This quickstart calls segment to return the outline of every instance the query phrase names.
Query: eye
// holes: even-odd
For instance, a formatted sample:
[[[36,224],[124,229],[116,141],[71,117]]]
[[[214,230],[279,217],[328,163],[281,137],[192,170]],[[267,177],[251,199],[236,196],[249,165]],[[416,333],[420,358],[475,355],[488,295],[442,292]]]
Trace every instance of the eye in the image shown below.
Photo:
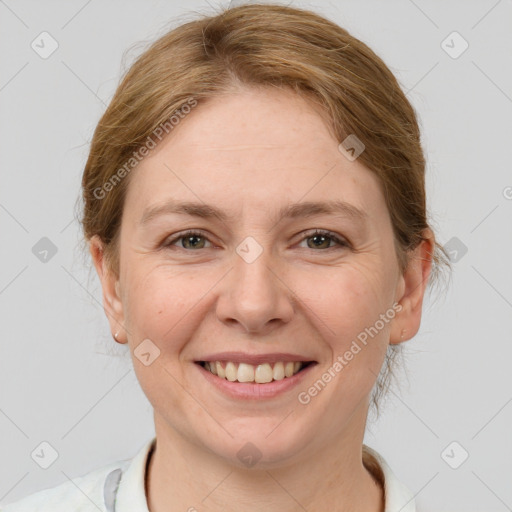
[[[330,242],[333,241],[337,244],[342,247],[349,247],[349,243],[332,232],[325,230],[316,229],[305,236],[302,241],[310,239],[313,240],[312,244],[307,243],[309,248],[332,249],[336,247],[330,247]],[[327,247],[325,246],[327,241]]]
[[[331,231],[317,229],[312,232],[310,232],[303,237],[301,241],[312,239],[312,244],[308,243],[308,248],[315,249],[333,249],[336,247],[331,247],[331,241],[341,247],[350,247],[349,243]],[[186,249],[203,249],[209,247],[205,247],[205,243],[210,240],[200,231],[194,230],[189,230],[184,233],[179,234],[163,243],[161,247],[171,247],[177,242],[182,241],[181,248]]]
[[[178,241],[183,240],[181,248],[188,249],[204,249],[204,241],[209,239],[205,236],[199,231],[190,230],[183,233],[179,234],[175,237],[166,241],[161,245],[164,247],[169,247],[173,245]],[[203,243],[200,241],[203,240]]]

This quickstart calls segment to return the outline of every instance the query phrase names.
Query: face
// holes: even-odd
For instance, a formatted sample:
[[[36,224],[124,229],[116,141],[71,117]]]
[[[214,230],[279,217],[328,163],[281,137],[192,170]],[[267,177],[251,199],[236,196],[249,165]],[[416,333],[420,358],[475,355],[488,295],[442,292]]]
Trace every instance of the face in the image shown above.
[[[258,448],[262,464],[274,465],[312,455],[341,439],[361,443],[370,393],[383,362],[388,344],[401,341],[400,334],[405,328],[408,339],[417,331],[428,265],[420,263],[403,276],[399,271],[390,219],[378,178],[357,160],[350,162],[340,151],[323,118],[313,105],[291,93],[248,89],[198,105],[163,142],[132,171],[121,224],[119,279],[105,272],[95,241],[90,247],[103,284],[104,298],[113,332],[120,331],[119,341],[129,343],[137,377],[155,412],[157,436],[165,430],[211,454],[241,464],[237,452],[249,441]],[[220,361],[229,378],[220,378],[200,365],[201,361]],[[292,377],[281,374],[294,360],[305,367]],[[183,202],[195,203],[196,207],[179,208]],[[254,377],[266,382],[237,382]],[[330,212],[326,206],[338,205]]]

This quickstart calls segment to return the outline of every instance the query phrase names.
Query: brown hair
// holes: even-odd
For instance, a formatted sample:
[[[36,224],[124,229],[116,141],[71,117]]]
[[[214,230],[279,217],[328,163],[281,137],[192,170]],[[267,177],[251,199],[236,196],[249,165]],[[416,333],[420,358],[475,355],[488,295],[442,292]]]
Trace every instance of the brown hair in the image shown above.
[[[130,177],[126,164],[149,139],[193,98],[198,104],[242,86],[271,87],[293,91],[306,97],[323,111],[337,140],[342,143],[348,135],[354,135],[366,145],[358,160],[380,178],[394,230],[396,250],[401,272],[407,267],[409,251],[418,246],[428,228],[425,189],[425,161],[415,112],[391,71],[369,47],[336,24],[310,11],[279,5],[248,4],[220,11],[217,15],[203,16],[171,30],[151,45],[128,70],[95,130],[83,176],[83,228],[86,241],[98,234],[104,244],[106,261],[114,274],[118,276],[119,266],[118,240],[124,201]],[[400,345],[389,345],[387,356],[373,393],[372,402],[378,411],[378,400],[387,390],[395,359],[401,349]],[[442,247],[435,241],[431,280],[436,277],[441,266],[450,264]]]

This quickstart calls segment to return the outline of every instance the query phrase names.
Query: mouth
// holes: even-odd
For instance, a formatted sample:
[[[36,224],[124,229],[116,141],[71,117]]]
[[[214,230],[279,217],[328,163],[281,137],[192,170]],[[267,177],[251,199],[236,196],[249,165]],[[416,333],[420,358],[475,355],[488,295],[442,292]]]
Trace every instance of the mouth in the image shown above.
[[[285,352],[279,352],[260,354],[238,351],[228,351],[203,354],[193,363],[205,380],[198,383],[206,393],[219,393],[230,400],[241,401],[251,401],[255,403],[262,400],[266,401],[272,399],[281,400],[287,400],[292,398],[291,392],[305,381],[319,363],[304,354]]]
[[[211,374],[223,380],[236,383],[255,384],[259,384],[263,385],[278,381],[283,381],[291,378],[318,363],[315,361],[286,361],[264,362],[257,364],[250,364],[245,362],[227,361],[220,361],[195,361],[195,363],[203,368]]]

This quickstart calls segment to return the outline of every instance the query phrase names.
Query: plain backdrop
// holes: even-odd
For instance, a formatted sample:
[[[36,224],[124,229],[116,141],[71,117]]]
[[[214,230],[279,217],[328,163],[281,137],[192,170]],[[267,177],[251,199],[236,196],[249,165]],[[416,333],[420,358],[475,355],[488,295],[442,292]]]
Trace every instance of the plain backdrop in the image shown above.
[[[92,131],[116,89],[120,75],[147,44],[161,35],[189,11],[213,12],[206,1],[74,0],[65,2],[0,0],[0,227],[0,306],[1,318],[0,387],[0,503],[7,503],[78,476],[117,459],[131,458],[153,434],[152,410],[138,384],[124,347],[113,342],[101,302],[101,290],[87,254],[82,255],[75,206]],[[384,455],[397,477],[414,492],[420,511],[512,511],[512,271],[512,174],[510,162],[512,139],[512,1],[341,0],[292,2],[294,6],[310,8],[330,18],[369,45],[392,69],[419,115],[428,162],[427,181],[431,219],[439,239],[451,253],[454,271],[450,288],[425,303],[421,332],[405,345],[407,369],[385,403],[381,417],[373,423],[364,441]],[[43,442],[50,443],[58,459],[46,470],[33,459]]]

